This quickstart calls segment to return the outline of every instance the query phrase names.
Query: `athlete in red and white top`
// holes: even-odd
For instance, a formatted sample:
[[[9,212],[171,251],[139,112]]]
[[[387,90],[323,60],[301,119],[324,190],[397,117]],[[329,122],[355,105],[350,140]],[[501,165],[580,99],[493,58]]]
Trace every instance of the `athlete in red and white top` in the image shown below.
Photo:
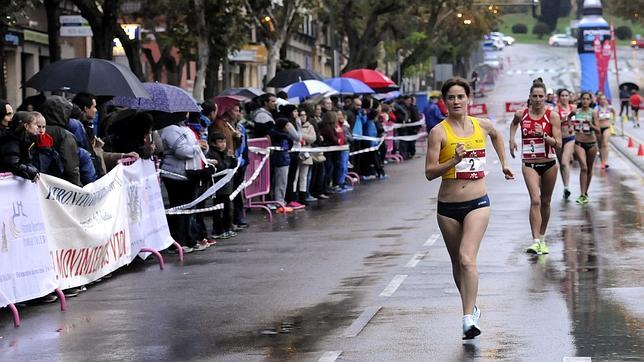
[[[530,90],[529,105],[528,109],[516,111],[510,129],[510,154],[514,159],[517,148],[515,137],[517,129],[521,127],[521,152],[523,164],[522,171],[529,193],[531,202],[529,217],[533,240],[532,244],[526,251],[530,253],[545,254],[549,252],[545,239],[545,235],[550,215],[550,205],[552,193],[556,180],[557,174],[555,150],[561,145],[560,118],[558,114],[547,109],[545,105],[546,93],[546,87],[541,78],[537,78],[533,83]]]
[[[564,185],[564,199],[568,199],[570,197],[571,193],[569,189],[570,171],[570,164],[574,153],[575,135],[574,123],[573,118],[576,108],[570,101],[570,92],[566,89],[558,89],[557,94],[558,98],[555,110],[559,116],[561,123],[562,147],[557,149],[557,154],[559,162],[559,166],[562,180]]]

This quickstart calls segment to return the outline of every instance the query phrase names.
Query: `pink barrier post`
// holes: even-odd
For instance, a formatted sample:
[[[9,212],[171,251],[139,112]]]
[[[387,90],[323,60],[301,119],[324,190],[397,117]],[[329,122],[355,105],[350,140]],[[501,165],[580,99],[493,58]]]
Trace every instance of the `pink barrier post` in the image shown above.
[[[162,256],[157,250],[150,248],[141,248],[141,252],[148,252],[153,254],[158,262],[159,262],[160,270],[163,270],[164,268],[164,260]],[[182,252],[182,249],[181,248],[178,250],[181,250],[180,252]]]
[[[360,183],[360,179],[359,175],[355,172],[347,172],[347,177],[351,179],[352,185],[354,184],[358,184]]]
[[[244,194],[246,201],[246,208],[251,209],[256,208],[261,209],[267,212],[268,218],[272,223],[272,213],[270,209],[267,205],[273,204],[277,204],[281,207],[285,206],[281,202],[266,200],[266,195],[270,194],[270,158],[264,164],[258,176],[248,187],[244,189]],[[249,152],[249,164],[246,170],[245,178],[247,181],[260,165],[265,155],[253,152]],[[270,141],[266,138],[256,138],[247,140],[249,147],[266,148],[270,146]]]
[[[392,139],[387,139],[389,138],[385,139],[385,143],[387,148],[387,152],[385,156],[386,161],[387,160],[393,160],[398,163],[402,162],[404,160],[402,156],[398,154],[393,153],[394,149],[394,140]],[[394,136],[394,130],[392,129],[386,132],[386,136],[389,137]],[[388,121],[383,125],[388,128],[393,126],[394,122]]]
[[[14,322],[14,327],[17,328],[20,326],[20,318],[19,313],[17,309],[14,304],[9,304],[8,307],[12,313],[13,314]]]
[[[57,288],[56,287],[55,291],[58,297],[59,298],[61,311],[65,311],[67,309],[67,305],[66,298],[64,294],[61,289]]]
[[[183,250],[181,246],[178,242],[174,241],[173,243],[175,246],[177,248],[180,262],[183,262],[184,260],[184,254]]]

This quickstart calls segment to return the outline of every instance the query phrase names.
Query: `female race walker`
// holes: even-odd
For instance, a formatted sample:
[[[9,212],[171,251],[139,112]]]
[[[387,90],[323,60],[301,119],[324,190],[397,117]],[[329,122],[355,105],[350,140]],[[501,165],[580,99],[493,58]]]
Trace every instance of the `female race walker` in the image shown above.
[[[592,175],[594,161],[597,153],[596,137],[595,132],[601,132],[593,115],[592,93],[588,92],[582,92],[580,96],[580,104],[575,114],[575,153],[580,165],[580,184],[581,194],[576,200],[577,203],[583,205],[589,203],[588,191]]]
[[[559,161],[559,165],[561,176],[564,186],[564,199],[568,200],[571,194],[569,189],[570,173],[570,166],[574,152],[575,136],[574,124],[572,120],[576,108],[570,101],[570,92],[566,89],[559,89],[557,92],[558,102],[555,110],[560,118],[561,124],[562,146],[556,150]]]
[[[471,91],[467,80],[458,77],[450,79],[442,86],[441,93],[449,111],[449,116],[430,131],[428,139],[425,174],[429,181],[442,176],[438,197],[437,213],[438,223],[451,260],[453,276],[461,297],[463,314],[463,339],[471,339],[482,333],[479,325],[480,309],[475,306],[478,288],[477,254],[490,217],[490,203],[484,182],[486,159],[486,136],[489,136],[501,163],[506,179],[514,179],[514,174],[506,162],[502,136],[489,120],[469,117],[466,111]]]
[[[598,134],[599,138],[599,146],[601,162],[601,168],[605,169],[609,167],[608,162],[608,155],[609,151],[608,146],[611,133],[611,126],[613,125],[616,113],[613,107],[608,102],[606,95],[600,94],[597,98],[598,105],[593,113],[593,117],[598,123],[600,131]]]
[[[547,254],[549,251],[545,241],[545,234],[549,220],[551,196],[557,179],[556,154],[556,149],[561,143],[560,120],[558,114],[545,107],[546,94],[546,87],[541,78],[537,78],[533,83],[530,89],[529,101],[529,107],[515,113],[510,129],[510,138],[509,142],[510,154],[514,159],[517,146],[514,139],[517,128],[521,127],[522,146],[521,151],[523,165],[522,171],[531,201],[529,216],[533,242],[526,252],[537,254]]]

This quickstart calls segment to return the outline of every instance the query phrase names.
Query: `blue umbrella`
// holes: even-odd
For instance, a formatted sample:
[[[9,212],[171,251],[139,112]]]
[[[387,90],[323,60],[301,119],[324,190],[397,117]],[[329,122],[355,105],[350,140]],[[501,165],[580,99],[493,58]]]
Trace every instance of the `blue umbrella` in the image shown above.
[[[370,94],[375,93],[373,89],[360,80],[349,78],[338,77],[326,80],[324,82],[336,90],[341,94]]]
[[[112,101],[112,105],[133,109],[149,111],[157,111],[169,113],[184,112],[200,112],[201,108],[192,96],[186,91],[178,87],[166,84],[155,82],[143,83],[143,86],[150,95],[150,99],[141,98],[115,97]]]

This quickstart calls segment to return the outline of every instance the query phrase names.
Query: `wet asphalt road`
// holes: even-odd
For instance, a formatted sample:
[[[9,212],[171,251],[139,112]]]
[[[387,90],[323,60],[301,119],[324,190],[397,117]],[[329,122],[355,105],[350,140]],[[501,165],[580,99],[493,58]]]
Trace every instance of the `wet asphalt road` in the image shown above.
[[[481,278],[478,305],[482,308],[482,336],[465,344],[461,339],[460,299],[452,281],[449,261],[434,217],[438,181],[430,183],[423,178],[423,158],[387,167],[390,180],[365,182],[354,190],[288,217],[277,216],[270,225],[258,211],[250,214],[251,227],[234,239],[225,240],[204,252],[189,254],[182,266],[169,254],[164,272],[151,261],[128,267],[69,301],[69,310],[61,313],[54,304],[21,308],[22,326],[14,330],[7,310],[0,311],[0,361],[155,361],[320,360],[392,361],[511,360],[559,361],[567,357],[591,357],[596,360],[637,360],[644,356],[644,304],[642,214],[642,177],[626,162],[615,155],[609,172],[596,171],[590,190],[591,203],[585,207],[561,200],[562,184],[556,185],[549,235],[551,254],[534,258],[523,253],[530,240],[527,216],[529,201],[521,175],[514,181],[504,181],[497,162],[487,161],[492,170],[487,179],[493,213],[479,256]],[[532,75],[503,75],[495,92],[484,99],[495,113],[502,108],[501,102],[528,90]],[[551,61],[532,59],[536,66],[560,63],[571,49],[540,49]],[[503,55],[518,58],[535,48],[519,45],[504,51]],[[578,168],[573,168],[572,197],[578,196]],[[494,115],[506,136],[508,128],[499,112]],[[512,63],[530,67],[529,59]],[[520,175],[520,163],[513,159],[513,167]]]

